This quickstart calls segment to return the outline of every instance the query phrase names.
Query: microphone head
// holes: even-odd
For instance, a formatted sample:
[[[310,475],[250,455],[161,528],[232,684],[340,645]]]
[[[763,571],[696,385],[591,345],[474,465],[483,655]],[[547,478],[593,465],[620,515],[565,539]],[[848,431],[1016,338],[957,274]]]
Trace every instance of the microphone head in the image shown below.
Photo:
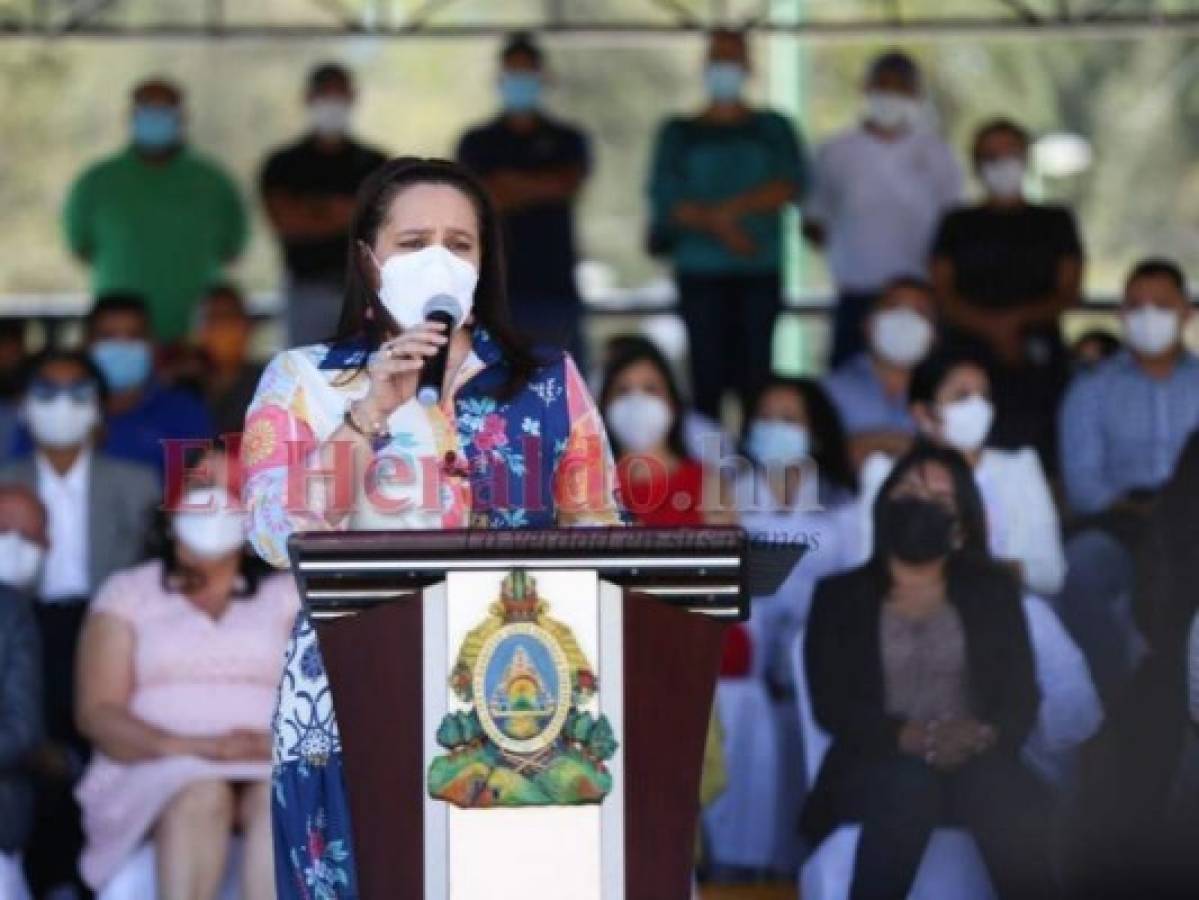
[[[435,406],[439,403],[440,397],[440,389],[430,385],[420,386],[417,392],[416,397],[420,405],[427,407]]]
[[[451,295],[442,293],[434,295],[425,304],[423,310],[423,319],[428,320],[433,314],[441,313],[450,316],[455,328],[461,325],[462,321],[465,317],[463,308],[459,301]]]

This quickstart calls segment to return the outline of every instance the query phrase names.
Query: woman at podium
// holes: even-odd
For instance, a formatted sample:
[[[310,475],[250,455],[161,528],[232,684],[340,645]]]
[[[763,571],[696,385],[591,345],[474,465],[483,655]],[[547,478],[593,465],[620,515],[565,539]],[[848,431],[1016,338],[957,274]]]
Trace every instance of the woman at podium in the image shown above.
[[[296,531],[463,528],[531,528],[620,524],[614,468],[599,414],[570,355],[533,349],[510,327],[504,281],[504,258],[495,211],[485,191],[463,168],[442,160],[399,158],[384,165],[363,184],[351,224],[345,296],[337,333],[327,342],[283,351],[268,365],[247,416],[242,451],[250,541],[264,558],[277,566],[287,566],[287,537]],[[292,637],[274,725],[274,816],[276,879],[280,898],[358,896],[336,718],[313,628],[301,614]]]

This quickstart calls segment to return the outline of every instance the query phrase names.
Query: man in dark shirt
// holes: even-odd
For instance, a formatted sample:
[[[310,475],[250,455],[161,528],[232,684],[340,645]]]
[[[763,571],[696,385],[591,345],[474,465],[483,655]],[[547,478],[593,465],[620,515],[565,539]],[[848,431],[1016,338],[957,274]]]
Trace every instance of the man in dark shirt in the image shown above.
[[[272,154],[261,171],[260,188],[267,215],[281,243],[288,280],[287,295],[288,340],[292,346],[325,340],[333,334],[341,307],[348,229],[357,189],[366,176],[386,160],[384,153],[353,140],[347,132],[354,91],[350,72],[338,64],[323,64],[313,70],[308,80],[306,100],[310,129],[299,141]]]
[[[1023,185],[1029,146],[1029,134],[1018,124],[1001,118],[984,125],[976,135],[973,152],[974,167],[987,193],[980,205],[956,209],[942,220],[932,251],[932,272],[946,328],[946,343],[968,346],[991,363],[996,419],[991,441],[1001,447],[1036,446],[1047,469],[1057,465],[1052,440],[1057,407],[1068,376],[1068,360],[1058,323],[1063,312],[1078,303],[1083,265],[1082,247],[1072,214],[1063,207],[1031,204],[1024,198]]]
[[[574,278],[576,255],[573,208],[590,167],[588,140],[581,130],[550,117],[539,107],[546,76],[543,53],[528,35],[518,34],[508,39],[501,53],[499,87],[503,108],[497,119],[466,131],[457,148],[457,158],[484,181],[499,209],[505,229],[511,307],[516,325],[532,335],[569,348],[578,356],[581,350],[580,302]]]

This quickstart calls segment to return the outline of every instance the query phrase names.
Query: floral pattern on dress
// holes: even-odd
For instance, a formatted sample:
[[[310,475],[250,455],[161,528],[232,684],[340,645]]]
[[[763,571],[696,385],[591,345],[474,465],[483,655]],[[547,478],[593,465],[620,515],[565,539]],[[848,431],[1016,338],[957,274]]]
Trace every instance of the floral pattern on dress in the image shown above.
[[[577,524],[622,524],[614,466],[598,412],[572,359],[560,354],[544,366],[523,389],[501,402],[493,395],[508,376],[497,346],[483,329],[475,329],[473,362],[460,373],[450,404],[428,409],[428,430],[419,441],[411,434],[394,434],[384,453],[433,454],[452,474],[441,481],[441,527],[527,528]],[[277,889],[279,900],[358,900],[352,836],[336,716],[315,629],[306,615],[299,615],[289,646],[273,724],[273,812]],[[345,370],[362,363],[362,349],[306,348],[281,353],[267,369],[246,421],[254,436],[243,456],[246,472],[243,500],[249,512],[250,539],[261,555],[274,565],[287,566],[287,539],[294,531],[328,529],[323,516],[286,509],[288,440],[319,438],[341,415],[352,394],[341,390]],[[556,500],[579,467],[592,469],[581,506],[558,509]],[[413,468],[418,479],[427,473],[419,464]],[[328,382],[313,385],[314,371]]]
[[[291,861],[294,872],[300,877],[300,886],[305,896],[317,900],[337,900],[340,891],[350,886],[350,878],[347,864],[350,854],[344,840],[336,839],[329,842],[326,837],[323,814],[318,811],[315,822],[309,819],[306,853],[303,857],[293,847]]]

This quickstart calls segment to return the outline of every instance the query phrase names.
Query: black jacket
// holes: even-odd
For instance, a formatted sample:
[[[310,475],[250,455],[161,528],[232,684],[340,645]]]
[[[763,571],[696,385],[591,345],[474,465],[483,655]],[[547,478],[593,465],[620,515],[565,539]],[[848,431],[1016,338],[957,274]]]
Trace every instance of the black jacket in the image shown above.
[[[29,601],[11,588],[0,585],[0,851],[10,853],[22,849],[28,836],[33,814],[33,787],[25,763],[42,738],[40,641]]]
[[[898,737],[903,721],[886,713],[879,633],[880,610],[888,588],[885,577],[869,564],[845,574],[823,580],[816,589],[806,631],[805,663],[813,714],[832,742],[804,811],[803,829],[810,842],[818,843],[841,822],[832,802],[839,781],[861,763],[899,753]],[[997,727],[997,752],[1017,757],[1035,723],[1040,701],[1033,656],[1018,585],[1010,573],[991,564],[957,559],[949,566],[948,593],[961,618],[965,637],[971,706],[974,716]]]

